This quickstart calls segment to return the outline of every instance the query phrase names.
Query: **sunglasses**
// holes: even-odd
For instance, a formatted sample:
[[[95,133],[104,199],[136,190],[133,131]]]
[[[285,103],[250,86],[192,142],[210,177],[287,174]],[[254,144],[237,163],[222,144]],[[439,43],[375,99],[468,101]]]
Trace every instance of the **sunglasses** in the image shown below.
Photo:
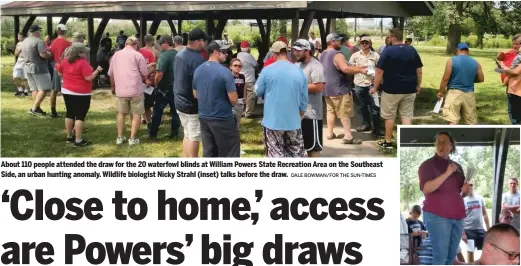
[[[369,45],[369,42],[361,42],[362,45]]]
[[[236,67],[242,68],[242,65],[237,65],[235,64],[231,66]]]
[[[503,218],[507,220],[513,220],[513,217],[511,216],[504,216]]]
[[[490,243],[491,245],[500,250],[506,254],[508,255],[509,260],[514,260],[520,256],[520,253],[511,253],[507,251],[506,251],[503,249],[494,244]]]

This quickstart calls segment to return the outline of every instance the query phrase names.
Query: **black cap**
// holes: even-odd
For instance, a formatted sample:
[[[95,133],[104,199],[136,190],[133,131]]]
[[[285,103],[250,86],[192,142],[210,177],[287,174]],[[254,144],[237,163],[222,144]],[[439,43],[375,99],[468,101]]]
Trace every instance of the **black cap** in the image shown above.
[[[212,54],[215,51],[219,51],[219,50],[223,51],[224,50],[228,50],[230,47],[230,45],[225,45],[223,41],[221,40],[216,40],[207,45],[207,50],[208,54]]]
[[[37,25],[33,25],[29,28],[29,32],[34,32],[42,30],[43,29],[39,26]]]
[[[159,45],[161,45],[165,43],[166,43],[170,46],[174,46],[173,39],[170,35],[163,35],[162,37],[161,35],[161,39],[158,42]]]
[[[205,32],[202,30],[198,28],[193,30],[188,34],[188,40],[192,41],[203,40],[208,41],[209,39]]]

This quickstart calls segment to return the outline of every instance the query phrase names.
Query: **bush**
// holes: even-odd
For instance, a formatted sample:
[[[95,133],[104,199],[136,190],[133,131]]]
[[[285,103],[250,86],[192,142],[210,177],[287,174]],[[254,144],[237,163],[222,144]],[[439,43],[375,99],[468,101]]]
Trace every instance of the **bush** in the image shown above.
[[[438,35],[434,35],[427,43],[433,46],[445,46],[447,45],[447,41],[443,39],[439,36]]]
[[[492,199],[488,198],[483,199],[485,200],[485,207],[488,209],[492,209],[492,203],[493,205]]]
[[[12,55],[14,54],[15,46],[13,37],[1,37],[0,41],[1,45],[0,50],[1,48],[1,55]]]

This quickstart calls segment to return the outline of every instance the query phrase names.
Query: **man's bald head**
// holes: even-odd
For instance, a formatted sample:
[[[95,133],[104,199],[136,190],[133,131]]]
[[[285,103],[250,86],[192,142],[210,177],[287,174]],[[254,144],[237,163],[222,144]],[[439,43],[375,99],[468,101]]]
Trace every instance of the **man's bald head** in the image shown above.
[[[509,224],[500,223],[491,227],[488,231],[485,237],[482,255],[480,259],[481,263],[487,265],[518,265],[520,260],[519,255],[520,250],[519,233],[516,228]]]

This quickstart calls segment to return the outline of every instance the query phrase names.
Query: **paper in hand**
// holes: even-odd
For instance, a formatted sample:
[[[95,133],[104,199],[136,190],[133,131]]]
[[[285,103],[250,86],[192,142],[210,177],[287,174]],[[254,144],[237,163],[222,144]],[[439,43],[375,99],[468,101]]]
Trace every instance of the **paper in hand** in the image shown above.
[[[152,95],[154,90],[154,87],[148,86],[146,86],[144,90],[145,93],[149,95]]]
[[[376,106],[379,107],[380,107],[380,97],[378,93],[379,92],[374,92],[376,93],[372,94],[372,96]]]
[[[367,68],[367,75],[369,76],[373,76],[375,75],[375,71],[374,67],[371,66]]]
[[[440,100],[438,100],[434,108],[433,113],[439,113],[444,99],[445,98],[441,97]]]

